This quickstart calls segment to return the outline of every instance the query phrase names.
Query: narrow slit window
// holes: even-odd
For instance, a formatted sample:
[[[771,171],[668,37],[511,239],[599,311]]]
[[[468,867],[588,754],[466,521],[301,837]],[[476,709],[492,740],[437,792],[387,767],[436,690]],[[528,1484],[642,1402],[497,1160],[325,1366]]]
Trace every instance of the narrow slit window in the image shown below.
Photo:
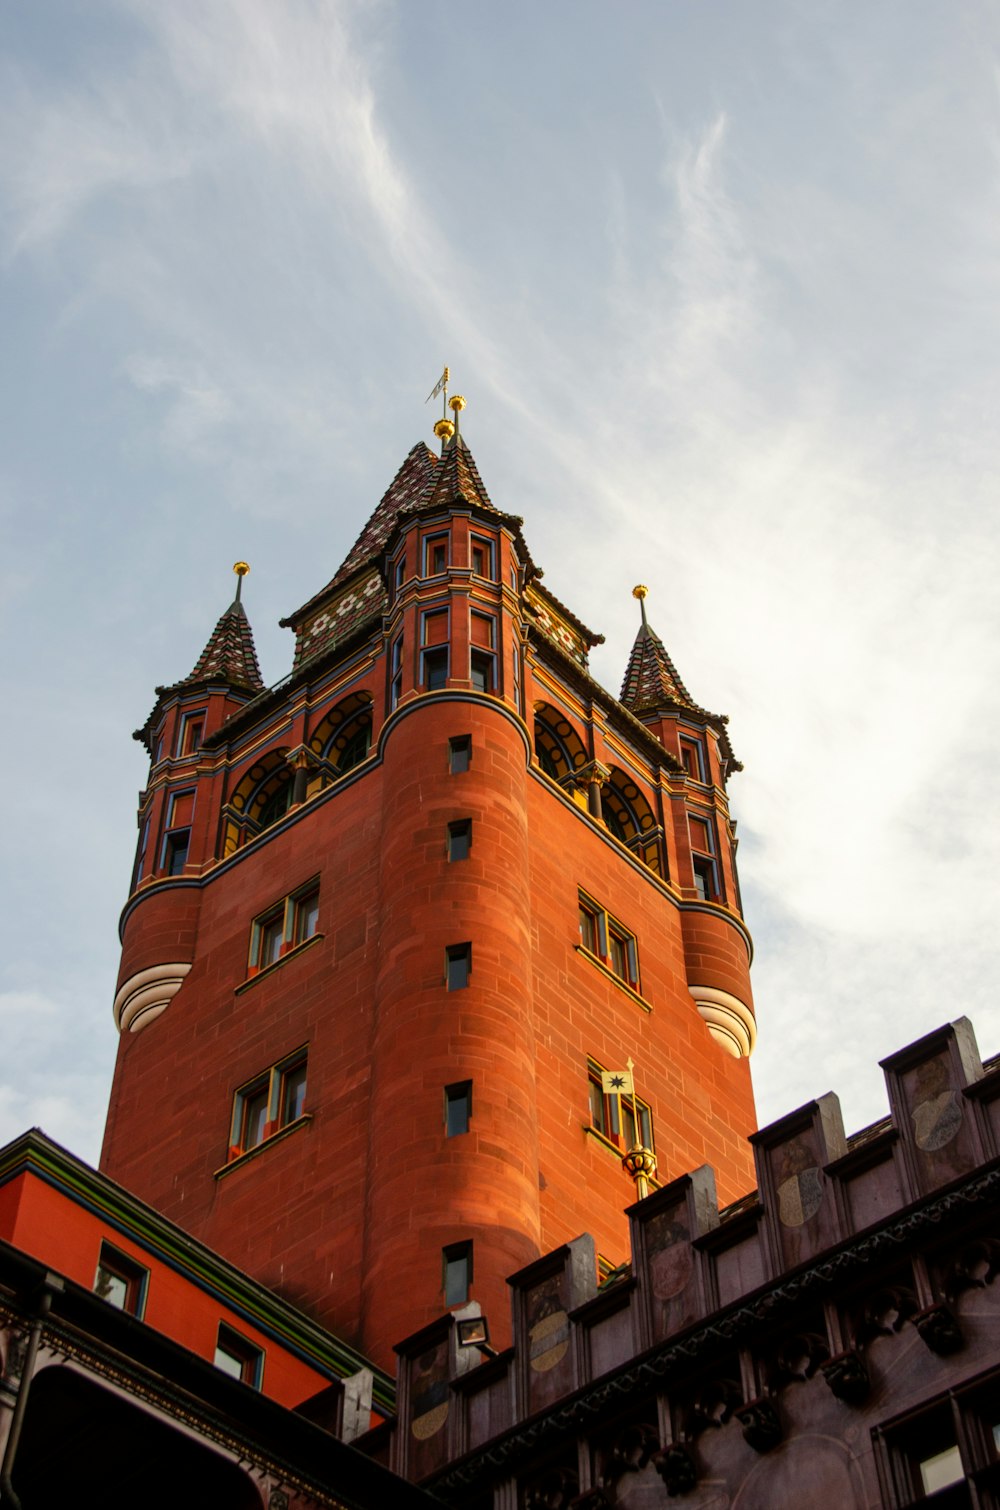
[[[443,1250],[443,1284],[445,1305],[449,1307],[461,1305],[467,1301],[472,1280],[472,1242],[464,1242],[447,1246]]]
[[[472,1113],[472,1081],[465,1081],[445,1087],[445,1124],[447,1137],[457,1136],[468,1132]]]
[[[469,985],[471,973],[471,942],[448,946],[446,953],[446,982],[448,991],[463,989]]]
[[[448,828],[448,861],[459,861],[468,859],[471,847],[472,825],[471,820],[467,819],[449,823]]]
[[[449,741],[449,770],[452,775],[467,771],[471,765],[472,742],[471,735],[453,736]]]

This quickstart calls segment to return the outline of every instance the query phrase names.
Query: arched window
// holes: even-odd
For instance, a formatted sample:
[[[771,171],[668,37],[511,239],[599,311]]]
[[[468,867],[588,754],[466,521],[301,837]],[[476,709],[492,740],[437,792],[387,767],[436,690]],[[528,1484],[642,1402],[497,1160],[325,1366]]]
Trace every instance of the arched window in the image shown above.
[[[326,780],[345,774],[358,765],[367,757],[371,747],[373,725],[372,716],[372,695],[366,690],[361,690],[342,700],[327,714],[317,727],[310,740],[310,749],[328,767]]]
[[[285,749],[271,751],[254,764],[238,783],[227,805],[224,835],[224,854],[228,855],[284,816],[291,804],[293,788],[293,776],[288,764]]]
[[[610,778],[602,791],[602,810],[605,823],[610,833],[640,858],[656,874],[664,874],[662,845],[654,814],[645,796],[634,780],[618,767],[612,767]]]
[[[542,771],[553,780],[561,784],[586,763],[587,757],[582,741],[572,724],[552,706],[540,703],[535,710],[534,734],[536,755]]]
[[[362,762],[368,755],[371,743],[372,721],[370,714],[363,714],[352,720],[339,739],[335,741],[335,762],[339,774],[344,774]]]
[[[293,780],[290,773],[262,800],[254,815],[259,829],[263,830],[270,826],[287,812],[292,799]]]

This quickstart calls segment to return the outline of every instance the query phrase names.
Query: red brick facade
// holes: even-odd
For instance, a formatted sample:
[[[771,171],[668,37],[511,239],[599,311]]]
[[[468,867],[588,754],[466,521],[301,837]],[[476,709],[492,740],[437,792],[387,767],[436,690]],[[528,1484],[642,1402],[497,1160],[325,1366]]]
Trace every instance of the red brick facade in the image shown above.
[[[626,707],[589,678],[586,652],[596,638],[540,586],[516,518],[495,511],[461,441],[438,458],[415,447],[340,573],[289,622],[296,632],[295,672],[268,693],[209,679],[204,656],[190,679],[163,690],[142,734],[154,762],[140,808],[140,856],[122,927],[123,954],[116,1008],[122,1035],[101,1168],[214,1249],[384,1365],[393,1345],[444,1310],[443,1250],[472,1243],[471,1294],[503,1329],[507,1275],[585,1229],[612,1263],[626,1257],[629,1185],[613,1142],[592,1126],[588,1062],[617,1071],[634,1059],[637,1094],[650,1106],[661,1181],[711,1162],[725,1203],[754,1184],[746,1136],[756,1126],[746,1057],[753,1040],[747,935],[741,919],[724,779],[732,756],[723,722],[692,703],[678,678],[633,677]],[[446,1136],[445,1086],[472,1084],[468,1132]],[[305,1107],[284,1108],[282,1069],[307,1052]],[[263,1135],[239,1142],[259,1082],[270,1094]],[[580,893],[597,917],[591,948],[580,929]],[[663,652],[643,622],[642,656]],[[454,825],[472,825],[450,859]],[[318,886],[316,926],[305,915]],[[468,738],[468,766],[452,746]]]

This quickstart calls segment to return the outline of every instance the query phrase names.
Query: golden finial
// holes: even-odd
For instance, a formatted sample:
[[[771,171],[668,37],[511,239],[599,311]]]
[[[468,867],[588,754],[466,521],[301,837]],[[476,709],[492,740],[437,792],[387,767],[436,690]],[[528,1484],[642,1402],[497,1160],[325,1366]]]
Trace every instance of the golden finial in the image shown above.
[[[233,564],[233,571],[238,577],[235,601],[239,604],[241,597],[242,580],[250,571],[250,564],[241,560]]]
[[[466,407],[466,399],[461,395],[455,394],[448,401],[449,407],[454,411],[459,412]]]
[[[634,1081],[635,1065],[631,1055],[626,1062],[629,1092],[632,1108],[632,1115],[636,1142],[621,1156],[622,1167],[635,1183],[637,1199],[642,1200],[649,1194],[650,1182],[655,1177],[657,1169],[655,1155],[642,1141],[641,1126],[637,1108]]]
[[[648,596],[649,590],[647,586],[640,584],[632,588],[632,596],[636,599],[642,601]]]
[[[435,435],[440,439],[446,443],[452,438],[455,432],[455,426],[453,422],[445,417],[437,421],[433,427]]]

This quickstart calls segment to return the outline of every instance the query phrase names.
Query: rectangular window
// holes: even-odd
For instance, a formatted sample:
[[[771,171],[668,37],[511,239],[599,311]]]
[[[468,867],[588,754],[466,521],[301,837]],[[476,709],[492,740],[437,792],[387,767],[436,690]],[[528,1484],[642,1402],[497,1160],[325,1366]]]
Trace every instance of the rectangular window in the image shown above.
[[[470,677],[473,689],[484,693],[493,692],[495,685],[495,658],[492,654],[473,649],[470,653]]]
[[[695,890],[701,900],[714,901],[721,899],[721,892],[714,827],[709,819],[689,814],[689,829],[692,852],[692,864]]]
[[[447,1246],[442,1250],[443,1266],[443,1284],[445,1305],[449,1307],[462,1305],[468,1301],[473,1276],[472,1269],[472,1256],[473,1246],[470,1241]]]
[[[259,969],[263,969],[277,961],[281,954],[284,943],[285,908],[283,903],[278,909],[259,921],[258,926],[259,932],[257,941],[256,964]]]
[[[405,580],[406,561],[404,555],[395,563],[394,574],[394,589],[397,594],[402,587]]]
[[[252,924],[248,972],[251,976],[273,965],[285,954],[317,934],[319,915],[319,888],[313,883],[284,898],[254,920]]]
[[[180,724],[177,756],[184,757],[193,754],[201,745],[204,733],[205,717],[205,710],[183,714]]]
[[[439,575],[446,571],[449,558],[449,538],[447,534],[426,537],[424,541],[424,577]]]
[[[471,974],[471,943],[457,944],[446,948],[446,982],[448,991],[462,989],[468,986]]]
[[[639,1143],[654,1152],[652,1116],[650,1105],[638,1097],[622,1095],[615,1092],[605,1093],[602,1087],[602,1066],[596,1061],[588,1059],[588,1084],[591,1127],[624,1152]]]
[[[892,1425],[876,1428],[873,1434],[890,1494],[889,1504],[900,1507],[927,1502],[946,1507],[995,1504],[1000,1481],[1000,1376],[995,1376],[954,1391]],[[973,1483],[978,1492],[974,1500],[969,1488]]]
[[[698,781],[703,783],[707,781],[705,755],[704,748],[700,740],[681,736],[679,742],[679,746],[682,765],[689,776]]]
[[[424,612],[421,618],[421,681],[427,690],[439,690],[445,687],[449,672],[449,654],[448,650],[449,628],[449,616],[447,608]]]
[[[307,892],[296,895],[291,898],[293,920],[292,935],[295,943],[301,943],[317,933],[319,909],[319,895],[318,888],[314,888]]]
[[[579,933],[582,947],[600,960],[615,975],[634,990],[639,992],[639,976],[636,938],[633,933],[585,893],[579,892]]]
[[[458,861],[467,859],[470,853],[471,843],[472,821],[467,819],[448,824],[448,861]]]
[[[141,1320],[144,1312],[149,1278],[149,1271],[134,1260],[106,1242],[102,1242],[94,1284],[94,1293],[117,1308]]]
[[[390,705],[392,709],[397,706],[401,696],[403,675],[402,667],[403,663],[403,638],[401,634],[393,643],[391,651],[391,666]]]
[[[445,688],[448,678],[448,650],[444,648],[421,651],[422,682],[427,690],[441,690]]]
[[[179,829],[167,834],[164,843],[163,868],[167,875],[173,876],[182,874],[186,865],[190,844],[190,829]]]
[[[445,1087],[445,1124],[447,1137],[457,1136],[468,1132],[471,1117],[472,1101],[472,1081],[466,1081]]]
[[[304,1116],[307,1076],[307,1058],[305,1050],[299,1050],[237,1090],[234,1099],[229,1151],[229,1158],[234,1159],[263,1143],[275,1134]]]
[[[449,774],[457,774],[468,770],[471,762],[472,744],[471,734],[453,737],[449,741]]]
[[[475,575],[491,580],[495,579],[494,564],[494,550],[492,541],[483,537],[472,535],[470,551],[472,571]]]
[[[141,827],[132,882],[133,891],[144,874],[145,861],[150,829],[150,821],[147,817]]]
[[[494,616],[473,611],[470,615],[470,677],[474,689],[483,692],[492,692],[496,684],[496,624]]]
[[[264,1354],[263,1350],[224,1323],[220,1323],[214,1357],[214,1365],[228,1375],[257,1390],[261,1388]]]

